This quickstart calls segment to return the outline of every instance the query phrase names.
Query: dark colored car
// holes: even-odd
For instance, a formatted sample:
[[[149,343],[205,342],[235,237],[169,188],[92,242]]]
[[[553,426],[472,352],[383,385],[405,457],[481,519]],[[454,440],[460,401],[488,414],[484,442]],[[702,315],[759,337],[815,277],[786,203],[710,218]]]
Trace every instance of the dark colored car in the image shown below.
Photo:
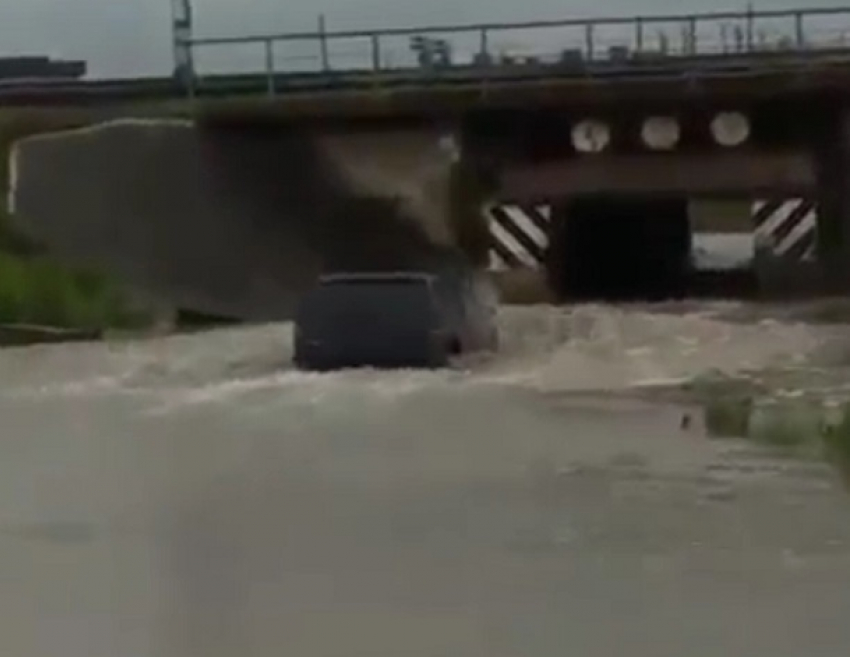
[[[340,273],[321,277],[316,287],[303,298],[296,317],[294,340],[294,362],[302,369],[324,370],[354,367],[442,367],[448,365],[452,355],[498,347],[495,321],[496,299],[484,282],[473,274],[455,275],[418,272],[394,272],[390,273]]]

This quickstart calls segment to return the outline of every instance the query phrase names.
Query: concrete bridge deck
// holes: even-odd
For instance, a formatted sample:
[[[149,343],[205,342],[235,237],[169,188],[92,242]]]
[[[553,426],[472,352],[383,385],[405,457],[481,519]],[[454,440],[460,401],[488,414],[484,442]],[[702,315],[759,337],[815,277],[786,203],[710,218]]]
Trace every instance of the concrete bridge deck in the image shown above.
[[[748,98],[790,93],[844,91],[850,78],[850,8],[814,8],[798,10],[734,12],[450,25],[355,31],[319,31],[243,36],[199,37],[194,34],[190,0],[178,0],[185,8],[174,16],[175,67],[173,76],[136,79],[67,81],[15,80],[0,84],[0,105],[95,105],[158,100],[202,100],[193,109],[221,107],[274,109],[277,114],[382,114],[410,111],[427,114],[484,105],[618,102],[626,98],[673,100],[726,94]],[[242,65],[238,51],[251,47],[262,53],[264,67]],[[506,51],[496,43],[501,36],[517,38],[517,52]],[[236,67],[207,62],[210,50],[222,55],[212,60],[235,60]],[[424,53],[422,43],[443,47],[445,56]],[[360,44],[351,51],[342,46],[351,43]]]
[[[527,262],[562,279],[596,277],[604,268],[626,281],[645,266],[633,258],[635,250],[668,250],[662,269],[676,272],[687,246],[687,201],[697,196],[732,197],[749,207],[760,201],[767,233],[776,229],[775,269],[804,272],[815,288],[835,293],[850,290],[850,197],[845,173],[850,167],[850,39],[827,37],[846,22],[850,36],[850,8],[476,26],[198,39],[175,21],[176,78],[0,88],[0,104],[89,105],[96,117],[175,115],[197,121],[125,123],[20,140],[12,157],[18,220],[40,239],[68,257],[101,263],[183,306],[211,313],[262,319],[284,318],[317,272],[329,266],[415,266],[440,249],[460,249],[483,266],[492,250],[496,226],[484,209],[498,203],[547,207],[522,227],[508,221],[503,261]],[[386,64],[387,41],[441,34],[475,37],[470,56],[441,61]],[[582,48],[558,38],[556,58],[497,58],[491,36],[509,30],[541,31],[552,28],[578,30]],[[266,70],[239,74],[204,65],[199,50],[255,44],[268,55]],[[275,56],[283,45],[318,49],[318,67],[284,70]],[[608,146],[590,154],[580,147],[575,132],[591,118],[610,132]],[[333,42],[365,39],[365,60],[343,66],[333,61]],[[711,126],[724,115],[737,115],[748,124],[741,140],[724,143]],[[671,144],[656,149],[642,132],[655,119],[676,130]],[[647,43],[656,25],[667,21],[679,35],[677,43]],[[705,37],[705,29],[737,35],[718,42]],[[621,29],[611,41],[597,40],[600,32]],[[776,26],[770,38],[758,36],[764,23]],[[574,271],[563,265],[570,259],[584,264]]]
[[[421,76],[389,74],[377,85],[371,76],[348,73],[332,82],[319,75],[292,76],[278,75],[278,88],[287,90],[269,96],[261,76],[221,76],[208,80],[202,93],[189,100],[176,80],[165,78],[48,83],[35,82],[0,85],[0,107],[73,107],[84,106],[103,107],[171,100],[174,110],[193,114],[241,112],[281,117],[389,117],[393,115],[426,117],[472,109],[564,105],[572,106],[614,104],[627,100],[670,102],[674,105],[717,99],[744,101],[817,94],[850,95],[850,49],[844,50],[801,57],[785,56],[754,57],[751,64],[646,70],[625,70],[586,75],[537,70],[498,73],[485,77],[462,73],[423,80]]]

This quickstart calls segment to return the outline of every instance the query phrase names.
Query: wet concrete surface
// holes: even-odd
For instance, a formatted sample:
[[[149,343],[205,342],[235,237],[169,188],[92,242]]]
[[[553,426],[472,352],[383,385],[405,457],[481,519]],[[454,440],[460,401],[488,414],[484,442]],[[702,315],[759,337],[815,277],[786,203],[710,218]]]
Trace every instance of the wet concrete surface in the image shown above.
[[[259,321],[291,319],[300,295],[312,285],[320,272],[343,267],[422,267],[435,248],[452,244],[453,234],[446,222],[451,156],[441,144],[442,130],[428,123],[381,129],[355,126],[293,129],[282,124],[228,123],[198,126],[187,121],[127,119],[84,128],[32,136],[18,141],[10,156],[11,180],[10,202],[17,228],[65,260],[108,271],[112,276],[173,306],[210,314]]]
[[[812,364],[839,328],[797,322],[725,321],[731,309],[703,305],[676,316],[669,309],[528,309],[503,316],[506,353],[448,372],[302,374],[287,368],[286,326],[257,327],[136,343],[8,350],[0,354],[6,383],[0,393],[0,595],[3,654],[15,657],[129,655],[185,656],[276,655],[629,655],[836,656],[846,654],[850,633],[843,611],[850,608],[850,503],[835,471],[819,460],[790,459],[739,441],[708,439],[698,419],[682,428],[687,406],[633,397],[634,390],[702,372],[710,366],[731,370],[745,366],[763,371],[792,361]]]

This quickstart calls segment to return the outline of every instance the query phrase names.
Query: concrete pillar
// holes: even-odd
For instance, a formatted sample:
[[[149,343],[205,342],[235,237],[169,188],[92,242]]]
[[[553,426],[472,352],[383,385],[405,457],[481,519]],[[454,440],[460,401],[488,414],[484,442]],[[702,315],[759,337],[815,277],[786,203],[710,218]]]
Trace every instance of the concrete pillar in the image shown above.
[[[18,226],[62,257],[109,270],[128,283],[178,307],[209,314],[257,320],[290,318],[299,298],[322,270],[333,268],[414,268],[448,239],[445,202],[449,165],[438,145],[441,133],[430,126],[414,126],[405,130],[335,130],[245,122],[201,129],[187,122],[125,121],[24,139],[16,145],[13,157],[15,219]]]
[[[823,123],[816,146],[818,158],[818,258],[820,265],[822,293],[832,295],[850,295],[850,111],[844,107],[837,107]]]
[[[805,234],[809,229],[809,221],[817,211],[817,201],[810,195],[804,198],[788,198],[768,203],[754,212],[754,224],[768,213],[768,217],[760,227],[754,227],[754,243],[753,264],[759,297],[776,299],[802,297],[822,294],[826,291],[822,263],[816,258],[810,258],[809,238]],[[780,223],[775,223],[778,218]]]
[[[478,267],[487,265],[489,246],[489,232],[482,210],[486,201],[493,198],[496,193],[494,179],[485,166],[475,162],[472,156],[462,156],[452,166],[449,183],[448,222],[453,234],[453,241]]]

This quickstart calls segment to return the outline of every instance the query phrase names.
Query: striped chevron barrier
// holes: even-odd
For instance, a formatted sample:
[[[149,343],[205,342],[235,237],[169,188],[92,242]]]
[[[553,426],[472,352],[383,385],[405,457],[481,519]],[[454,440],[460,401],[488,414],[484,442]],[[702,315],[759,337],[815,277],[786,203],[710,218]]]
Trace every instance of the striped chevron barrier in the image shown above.
[[[787,199],[757,200],[753,206],[754,240],[756,245],[764,245],[773,251],[776,255],[793,260],[809,261],[816,259],[817,223],[817,205],[813,200],[802,198]]]
[[[537,268],[543,265],[549,244],[549,235],[551,220],[551,210],[549,206],[521,207],[517,205],[494,205],[485,208],[485,216],[489,224],[490,238],[490,261],[491,269],[502,270],[521,268]]]
[[[493,204],[484,209],[485,218],[488,223],[490,239],[490,266],[492,270],[535,269],[543,267],[549,246],[552,217],[550,207],[545,205],[521,206],[513,204],[499,205]],[[813,200],[804,198],[782,198],[756,201],[752,205],[753,243],[767,247],[777,256],[793,260],[810,261],[816,259],[817,225],[817,205]]]

